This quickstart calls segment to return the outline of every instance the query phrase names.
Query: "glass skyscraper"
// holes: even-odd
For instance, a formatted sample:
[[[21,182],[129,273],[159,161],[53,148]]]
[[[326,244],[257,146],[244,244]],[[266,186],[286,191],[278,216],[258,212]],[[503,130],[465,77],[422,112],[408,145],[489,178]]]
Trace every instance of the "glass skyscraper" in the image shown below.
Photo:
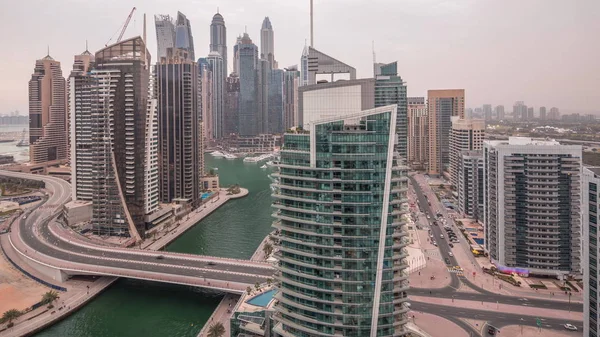
[[[407,116],[407,89],[401,77],[397,73],[397,62],[393,62],[385,65],[380,64],[376,64],[375,76],[376,80],[375,85],[375,107],[379,107],[393,104],[397,105],[396,131],[398,135],[398,152],[405,161],[407,157],[407,139],[408,135]]]
[[[281,336],[405,336],[408,282],[405,219],[406,213],[407,169],[401,163],[396,140],[397,107],[392,105],[311,123],[307,131],[301,129],[285,134],[273,196],[276,222],[272,225],[276,229],[278,268],[276,277],[279,289],[273,332]]]

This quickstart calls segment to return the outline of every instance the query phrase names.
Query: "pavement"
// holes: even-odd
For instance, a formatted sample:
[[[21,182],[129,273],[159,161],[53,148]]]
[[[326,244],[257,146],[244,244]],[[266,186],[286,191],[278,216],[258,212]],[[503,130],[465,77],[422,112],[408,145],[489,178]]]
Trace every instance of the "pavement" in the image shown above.
[[[411,321],[419,328],[432,337],[452,336],[453,337],[470,337],[468,332],[455,323],[445,318],[431,314],[414,311],[410,311],[408,315]]]

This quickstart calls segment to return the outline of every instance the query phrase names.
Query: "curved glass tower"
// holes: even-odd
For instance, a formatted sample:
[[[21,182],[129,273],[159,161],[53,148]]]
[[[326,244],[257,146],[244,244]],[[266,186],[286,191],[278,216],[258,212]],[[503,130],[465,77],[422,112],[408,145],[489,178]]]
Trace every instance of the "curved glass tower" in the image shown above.
[[[310,131],[299,130],[285,134],[273,196],[276,222],[272,225],[276,229],[278,268],[276,276],[279,292],[276,296],[277,302],[273,332],[280,336],[343,336],[347,337],[380,336],[405,336],[408,284],[405,218],[406,214],[407,169],[401,161],[396,148],[396,104],[364,111],[357,114],[310,123]]]

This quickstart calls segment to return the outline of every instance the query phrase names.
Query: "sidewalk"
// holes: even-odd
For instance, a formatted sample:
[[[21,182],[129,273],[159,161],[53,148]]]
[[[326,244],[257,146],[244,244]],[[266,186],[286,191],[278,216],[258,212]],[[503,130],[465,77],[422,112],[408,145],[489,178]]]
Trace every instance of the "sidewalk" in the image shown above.
[[[452,336],[453,337],[469,337],[469,333],[454,323],[444,318],[434,315],[426,313],[422,313],[417,311],[409,311],[408,316],[412,322],[432,337]]]

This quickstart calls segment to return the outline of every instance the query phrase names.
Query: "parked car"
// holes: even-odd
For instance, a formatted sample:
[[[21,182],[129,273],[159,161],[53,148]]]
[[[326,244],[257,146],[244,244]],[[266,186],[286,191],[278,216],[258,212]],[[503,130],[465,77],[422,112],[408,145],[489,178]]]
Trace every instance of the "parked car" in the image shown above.
[[[451,252],[450,252],[447,254],[451,257],[453,257],[453,253]]]
[[[449,258],[446,257],[445,259],[445,263],[448,265],[450,265],[450,261]]]
[[[157,259],[161,260],[165,258],[164,257],[163,255],[160,255],[156,256],[156,260]]]
[[[565,329],[572,331],[576,331],[578,330],[576,326],[575,326],[571,324],[567,323],[563,325]]]
[[[444,235],[442,234],[440,234],[440,239],[444,239]]]
[[[207,265],[211,266],[215,266],[216,264],[217,263],[210,261],[212,262],[208,262]]]
[[[434,241],[431,243],[435,246],[439,246],[438,245],[436,241]]]
[[[452,248],[455,246],[451,243],[449,243],[449,247]]]

